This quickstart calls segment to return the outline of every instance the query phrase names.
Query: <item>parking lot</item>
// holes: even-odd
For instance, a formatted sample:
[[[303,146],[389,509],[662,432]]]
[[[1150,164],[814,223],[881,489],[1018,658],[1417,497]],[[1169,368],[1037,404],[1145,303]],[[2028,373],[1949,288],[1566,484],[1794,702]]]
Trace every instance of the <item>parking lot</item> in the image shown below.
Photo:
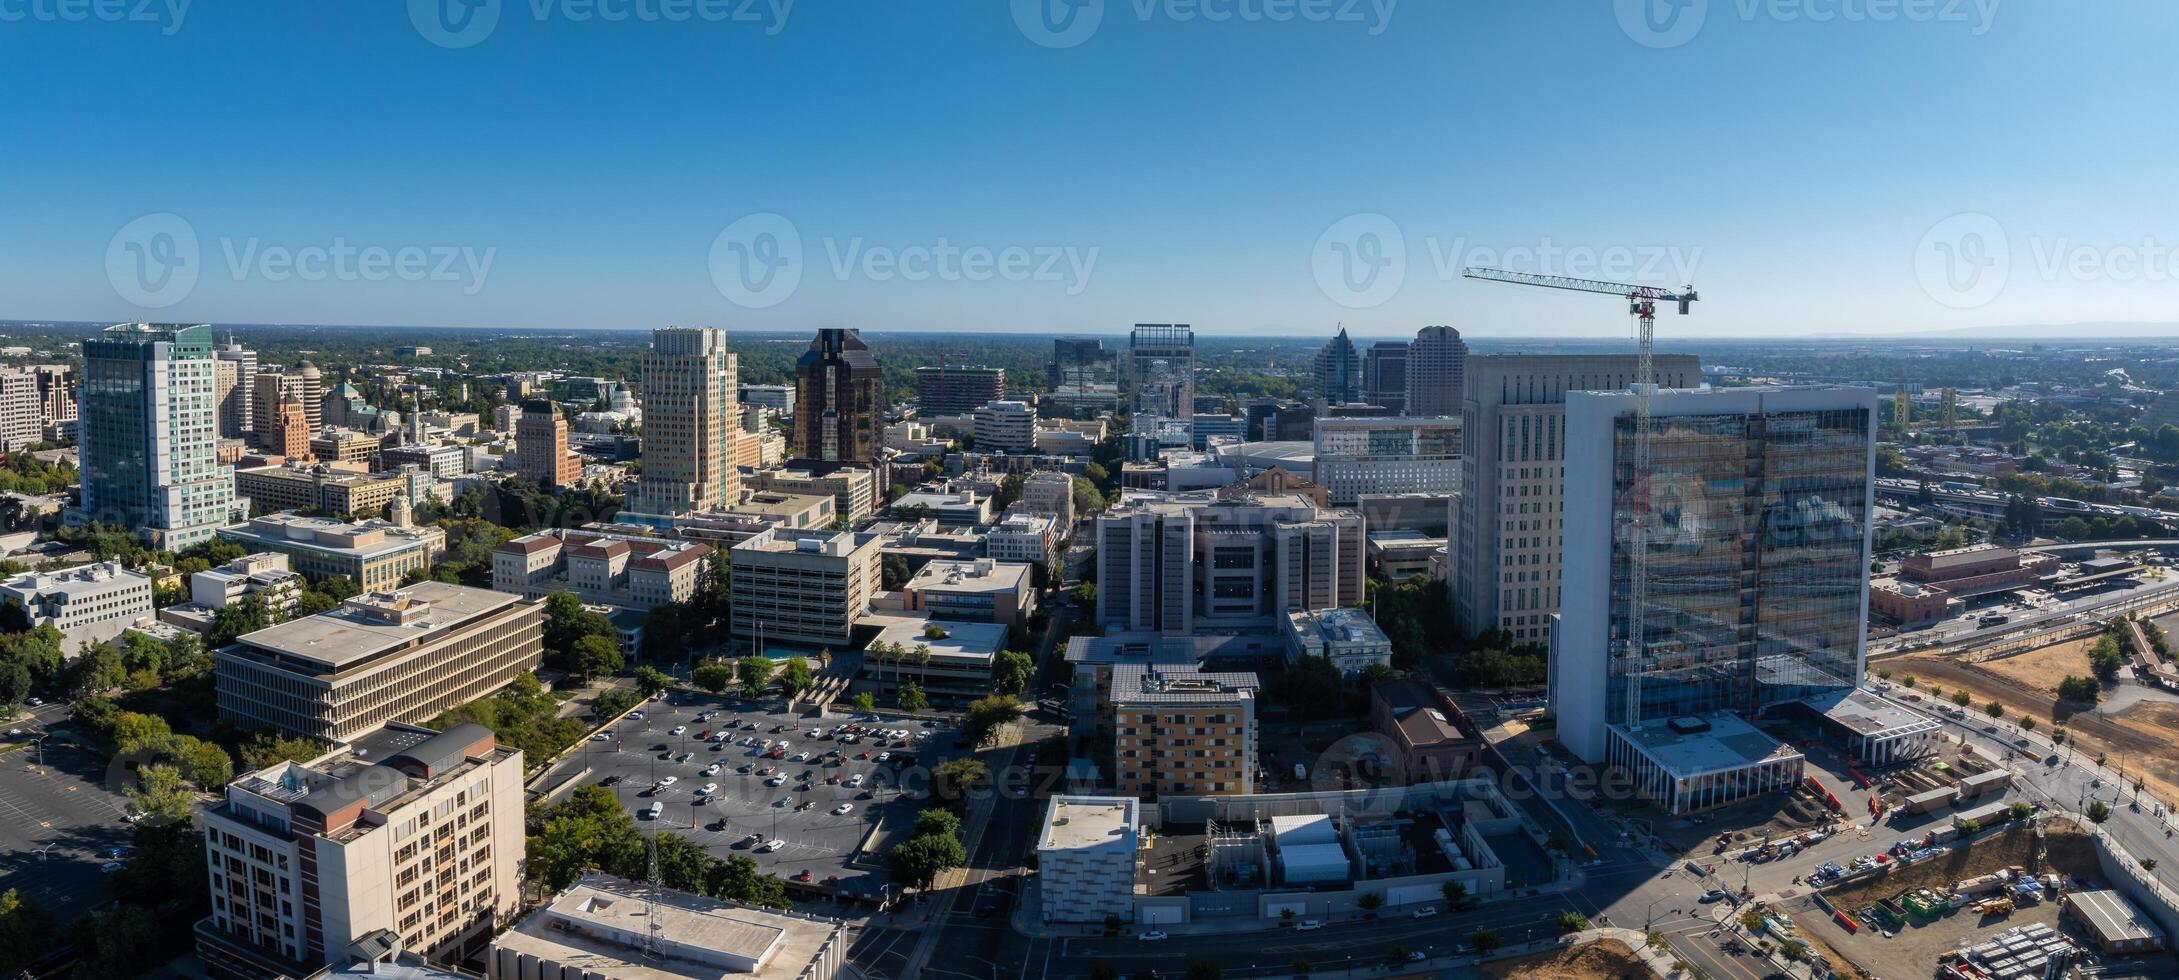
[[[16,747],[0,756],[0,890],[19,889],[64,922],[106,899],[100,867],[110,859],[111,849],[128,845],[134,833],[122,818],[127,800],[106,786],[108,761],[105,755],[84,746],[81,735],[65,722],[66,707],[46,706],[33,718],[11,723],[26,735],[6,737],[5,743]],[[43,766],[38,764],[40,752],[30,736],[39,731],[49,732],[43,747]]]
[[[881,819],[908,820],[928,791],[928,769],[956,755],[954,728],[898,719],[870,721],[846,713],[816,717],[744,709],[737,702],[682,693],[644,708],[645,717],[625,719],[561,764],[568,772],[584,772],[578,782],[606,784],[646,829],[670,829],[721,856],[739,854],[753,858],[764,871],[805,883],[856,895],[876,895],[887,879],[882,848],[864,855],[862,849]],[[811,738],[810,732],[861,724],[864,734]],[[878,740],[869,729],[891,729],[908,737]],[[788,743],[775,759],[765,741]]]

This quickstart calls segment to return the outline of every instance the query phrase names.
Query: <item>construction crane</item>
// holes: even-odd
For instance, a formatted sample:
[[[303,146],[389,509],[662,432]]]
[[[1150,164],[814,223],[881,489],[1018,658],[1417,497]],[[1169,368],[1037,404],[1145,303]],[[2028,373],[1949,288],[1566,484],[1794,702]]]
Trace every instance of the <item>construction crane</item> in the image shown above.
[[[1677,293],[1656,287],[1473,267],[1463,270],[1464,277],[1581,292],[1617,295],[1628,301],[1630,314],[1637,319],[1638,355],[1635,385],[1636,407],[1635,457],[1632,476],[1634,512],[1630,530],[1630,582],[1625,676],[1627,680],[1626,727],[1633,731],[1641,725],[1641,677],[1647,650],[1646,615],[1651,507],[1651,397],[1655,389],[1653,358],[1656,303],[1678,303],[1679,313],[1685,316],[1699,296],[1690,284]]]

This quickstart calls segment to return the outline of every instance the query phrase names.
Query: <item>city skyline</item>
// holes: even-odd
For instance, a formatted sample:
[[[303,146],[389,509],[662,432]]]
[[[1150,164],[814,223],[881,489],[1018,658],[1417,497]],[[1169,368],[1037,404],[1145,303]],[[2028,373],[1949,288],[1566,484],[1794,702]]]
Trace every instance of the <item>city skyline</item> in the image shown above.
[[[175,24],[29,22],[41,41],[10,67],[31,78],[90,61],[117,67],[2,124],[40,181],[0,195],[16,229],[0,252],[21,273],[0,295],[0,315],[114,321],[330,322],[553,329],[707,323],[733,330],[1039,330],[1108,333],[1138,319],[1186,319],[1206,335],[1314,335],[1340,320],[1364,338],[1447,322],[1467,336],[1614,336],[1621,318],[1606,306],[1461,280],[1471,263],[1704,289],[1704,308],[1669,329],[1682,337],[1900,335],[1997,326],[2133,323],[2132,332],[2179,333],[2159,303],[2174,274],[2162,161],[2178,137],[2134,124],[2155,111],[2162,43],[2179,12],[2142,2],[2075,9],[1949,5],[1924,19],[1818,18],[1798,5],[1716,5],[1693,37],[1653,36],[1598,10],[1356,5],[1358,20],[1216,22],[1161,4],[1114,5],[1080,44],[994,11],[833,10],[782,3],[783,23],[600,23],[548,4],[502,9],[482,37],[438,37],[404,11],[296,10],[241,17],[205,9]],[[1659,94],[1655,107],[1588,124],[1595,95],[1633,82]],[[2094,99],[2017,69],[2056,58],[2093,63]],[[1706,82],[1784,62],[1806,70],[1805,86],[1757,91]],[[506,86],[546,61],[581,67],[582,88]],[[315,91],[329,83],[374,91],[331,128]],[[93,151],[134,139],[175,146],[151,169]],[[249,85],[165,69],[206,62],[252,64]],[[838,50],[853,67],[813,75],[797,67]],[[155,116],[137,95],[154,75],[171,90]],[[736,99],[698,103],[664,89],[738,91]],[[1198,66],[1228,80],[1217,86],[1177,84]],[[2036,141],[2009,138],[2016,118],[2038,118]],[[1899,91],[1963,93],[1940,101],[1895,98]],[[793,245],[805,260],[791,269],[769,265]]]

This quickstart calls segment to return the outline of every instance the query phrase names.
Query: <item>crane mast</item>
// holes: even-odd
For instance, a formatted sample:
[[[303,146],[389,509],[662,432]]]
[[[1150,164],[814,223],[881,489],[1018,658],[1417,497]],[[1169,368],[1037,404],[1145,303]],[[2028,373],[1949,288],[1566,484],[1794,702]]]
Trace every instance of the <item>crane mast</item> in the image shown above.
[[[1699,296],[1691,284],[1678,293],[1655,287],[1473,267],[1462,273],[1470,278],[1625,297],[1636,320],[1638,349],[1635,385],[1635,442],[1632,469],[1632,514],[1629,539],[1630,573],[1627,636],[1622,658],[1627,687],[1624,723],[1630,731],[1638,727],[1641,720],[1641,684],[1647,650],[1646,607],[1652,504],[1651,492],[1652,448],[1651,400],[1656,387],[1653,361],[1656,303],[1675,302],[1684,316]]]

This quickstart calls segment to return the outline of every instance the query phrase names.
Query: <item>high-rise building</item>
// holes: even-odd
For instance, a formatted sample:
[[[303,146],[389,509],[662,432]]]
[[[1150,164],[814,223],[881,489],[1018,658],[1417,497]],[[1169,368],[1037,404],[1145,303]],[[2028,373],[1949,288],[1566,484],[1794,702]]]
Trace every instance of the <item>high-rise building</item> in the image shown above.
[[[1048,364],[1048,382],[1052,390],[1073,389],[1093,389],[1118,383],[1117,352],[1106,350],[1101,339],[1055,339],[1053,355]]]
[[[43,439],[46,425],[41,409],[40,376],[35,370],[24,368],[0,368],[0,452],[12,452]]]
[[[740,417],[737,356],[728,351],[724,332],[716,328],[668,327],[654,330],[652,347],[643,360],[643,471],[629,507],[639,513],[665,515],[714,510],[737,503],[741,485],[734,455]]]
[[[917,409],[920,417],[950,416],[967,414],[990,403],[1004,400],[1007,390],[1005,372],[1000,368],[977,366],[919,366],[917,370]]]
[[[311,455],[311,436],[306,409],[295,395],[291,393],[284,396],[274,407],[273,413],[266,421],[266,431],[269,435],[261,441],[266,452],[295,460],[308,459]]]
[[[728,549],[731,583],[731,633],[734,640],[752,642],[761,652],[774,644],[813,648],[845,649],[855,622],[869,613],[871,597],[881,589],[880,558],[885,539],[875,534],[848,531],[802,530],[774,526]]]
[[[247,515],[248,501],[237,498],[232,468],[218,462],[213,353],[209,326],[135,323],[112,326],[86,342],[79,411],[82,490],[78,519],[136,529],[157,547],[180,550],[209,539],[219,526]]]
[[[996,400],[974,409],[973,414],[977,450],[989,452],[1026,453],[1033,449],[1037,417],[1036,409],[1026,401]]]
[[[523,402],[516,426],[516,443],[514,465],[516,475],[545,487],[571,486],[580,482],[582,471],[582,459],[569,451],[567,421],[553,402],[533,399]]]
[[[1192,328],[1185,324],[1135,324],[1130,340],[1131,410],[1135,416],[1174,420],[1188,420],[1193,414],[1194,379],[1194,346]]]
[[[1459,414],[1463,402],[1468,348],[1457,330],[1449,326],[1428,326],[1421,329],[1407,351],[1404,367],[1407,394],[1403,411],[1413,416],[1441,416]]]
[[[1799,711],[1841,727],[1849,748],[1869,761],[1896,762],[1932,748],[1936,723],[1855,691],[1863,672],[1878,397],[1872,388],[1773,387],[1659,391],[1651,400],[1651,461],[1647,475],[1636,473],[1636,397],[1627,391],[1570,393],[1565,400],[1566,477],[1564,598],[1552,642],[1551,692],[1561,743],[1585,761],[1629,768],[1640,787],[1678,812],[1706,808],[1798,781],[1800,755],[1746,725],[1760,714]],[[1630,527],[1647,510],[1646,588],[1636,591]],[[1643,637],[1629,633],[1635,603],[1643,609]]]
[[[247,349],[231,338],[215,347],[215,397],[218,404],[220,437],[230,439],[246,438],[256,433],[253,409],[255,404],[255,379],[258,373],[258,360],[256,351]]]
[[[1131,501],[1097,516],[1094,533],[1098,571],[1097,622],[1111,630],[1187,634],[1199,629],[1277,629],[1289,612],[1357,605],[1363,601],[1366,549],[1361,518],[1350,510],[1321,510],[1299,494],[1242,495],[1221,500],[1207,492]]]
[[[1395,414],[1404,413],[1406,400],[1406,360],[1410,344],[1405,341],[1378,341],[1365,351],[1363,361],[1363,398],[1373,404],[1383,406]]]
[[[252,381],[253,402],[252,419],[257,428],[260,444],[268,447],[285,437],[279,423],[279,405],[287,397],[294,396],[304,408],[306,428],[305,441],[322,427],[322,377],[320,369],[305,359],[284,370],[260,372]]]
[[[882,368],[854,329],[824,328],[797,362],[793,452],[795,459],[834,462],[877,462],[880,458],[884,398]]]
[[[1461,413],[1463,432],[1460,493],[1455,502],[1448,546],[1453,568],[1448,579],[1456,625],[1469,638],[1488,629],[1505,629],[1515,644],[1542,644],[1549,638],[1549,618],[1559,607],[1559,571],[1561,566],[1564,399],[1569,391],[1628,389],[1638,367],[1634,355],[1484,355],[1468,360],[1467,397]],[[1685,388],[1700,384],[1700,360],[1692,355],[1659,355],[1653,373],[1661,386]]]
[[[1342,326],[1336,334],[1315,356],[1314,373],[1319,397],[1327,404],[1340,405],[1363,400],[1362,389],[1362,360],[1345,330]]]
[[[457,964],[482,950],[521,907],[521,870],[525,847],[522,751],[499,744],[490,729],[467,723],[443,731],[393,724],[309,762],[281,762],[229,782],[224,800],[201,811],[212,912],[195,926],[197,952],[213,975],[234,977],[321,976],[324,965],[346,963],[353,945],[406,950],[443,964]]]

